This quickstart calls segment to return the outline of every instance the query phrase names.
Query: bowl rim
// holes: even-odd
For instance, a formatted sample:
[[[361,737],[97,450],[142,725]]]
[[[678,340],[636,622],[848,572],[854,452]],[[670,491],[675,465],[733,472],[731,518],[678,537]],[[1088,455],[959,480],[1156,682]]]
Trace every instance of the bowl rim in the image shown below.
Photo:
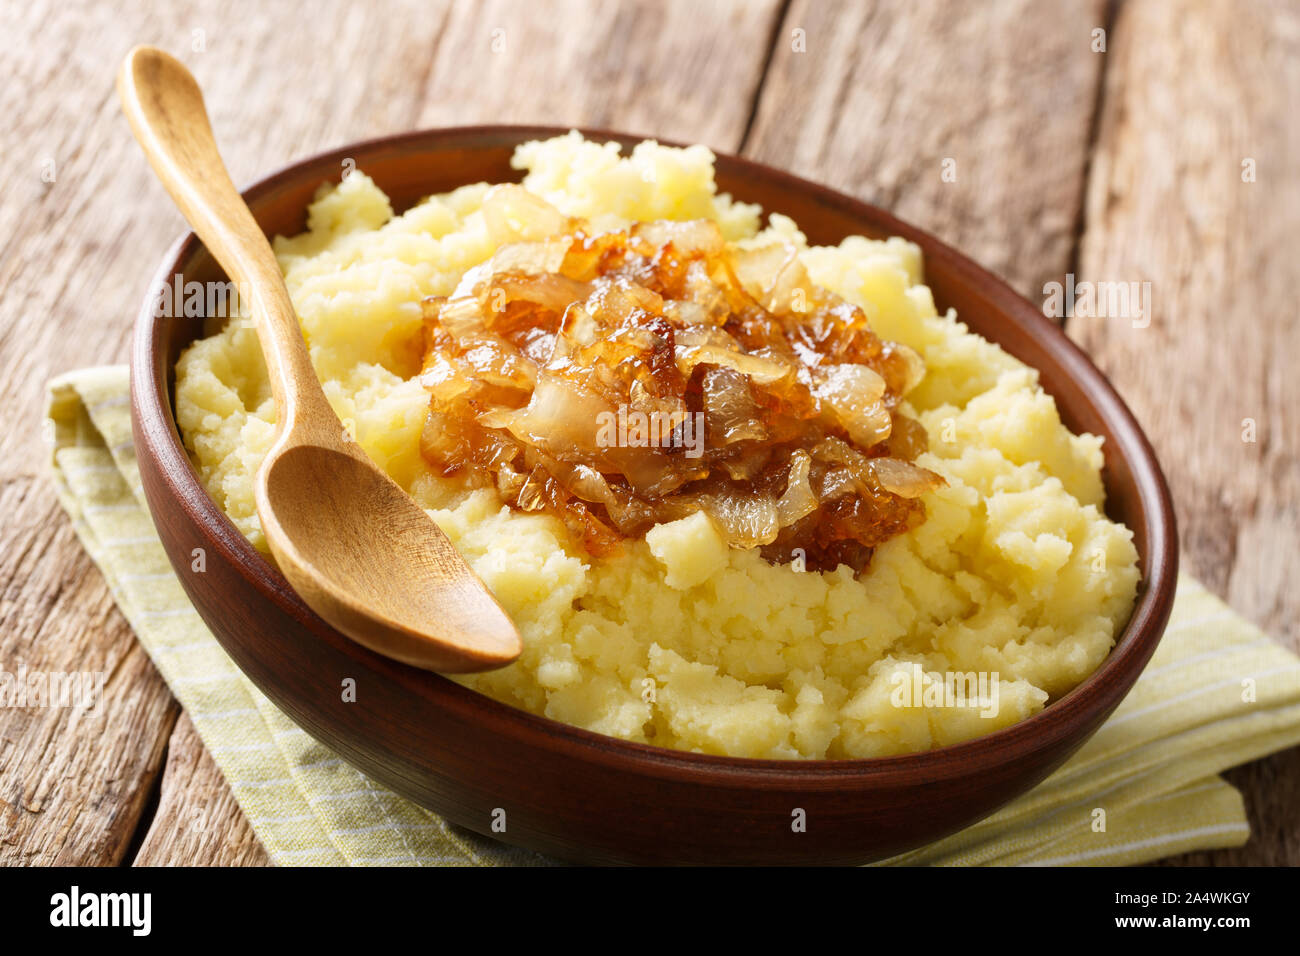
[[[1106,453],[1122,455],[1129,467],[1145,519],[1147,567],[1130,617],[1103,662],[1076,687],[1032,716],[976,738],[915,753],[854,759],[748,758],[676,750],[605,735],[516,708],[436,674],[388,660],[339,635],[359,657],[393,668],[404,684],[411,679],[439,681],[440,702],[492,719],[495,725],[579,757],[583,751],[636,772],[686,779],[707,773],[739,786],[840,785],[852,779],[876,784],[940,782],[969,774],[973,763],[991,767],[1010,763],[1047,749],[1090,721],[1095,729],[1132,688],[1163,633],[1171,611],[1178,572],[1177,528],[1169,488],[1148,438],[1111,383],[1064,331],[1000,278],[939,239],[879,207],[775,167],[714,149],[717,163],[743,175],[758,176],[829,205],[843,207],[854,217],[877,221],[892,234],[920,244],[927,265],[937,250],[949,270],[968,283],[980,282],[1003,315],[1052,352],[1065,373],[1087,394],[1096,411],[1111,424],[1116,441],[1107,443]],[[193,258],[202,245],[191,230],[169,246],[147,289],[134,332],[131,353],[131,406],[144,452],[152,456],[174,499],[248,583],[306,626],[330,630],[231,522],[202,485],[180,437],[166,372],[160,380],[155,366],[161,342],[152,292]],[[316,177],[311,171],[354,159],[360,169],[365,154],[420,145],[430,156],[451,147],[441,140],[529,140],[565,134],[574,128],[588,139],[629,144],[652,138],[664,145],[683,146],[671,140],[591,127],[490,124],[422,129],[361,140],[308,155],[273,170],[240,191],[249,204],[287,184]]]

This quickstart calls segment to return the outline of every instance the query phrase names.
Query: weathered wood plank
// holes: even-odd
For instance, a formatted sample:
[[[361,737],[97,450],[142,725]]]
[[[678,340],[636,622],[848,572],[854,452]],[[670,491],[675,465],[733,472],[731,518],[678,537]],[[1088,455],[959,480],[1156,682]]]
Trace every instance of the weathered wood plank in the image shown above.
[[[0,384],[9,420],[29,426],[0,430],[0,568],[6,581],[0,616],[0,666],[54,670],[109,669],[104,720],[93,728],[57,712],[0,711],[0,862],[117,863],[125,853],[157,775],[177,709],[143,655],[54,502],[36,429],[46,379],[67,368],[126,360],[132,319],[156,262],[184,226],[129,137],[112,92],[113,71],[131,45],[148,41],[180,55],[204,85],[213,122],[237,183],[327,146],[425,125],[519,122],[621,127],[735,150],[744,134],[778,0],[680,0],[612,5],[593,0],[567,0],[556,8],[528,2],[456,3],[398,0],[380,10],[343,0],[313,4],[310,13],[251,0],[200,0],[171,4],[72,6],[41,0],[6,11],[12,41],[0,47],[0,70],[17,81],[0,86],[0,306]],[[169,802],[210,807],[213,831],[235,833],[245,824],[210,773],[195,771],[185,784],[164,780]],[[224,857],[219,841],[158,838],[148,844],[149,861],[197,863]]]
[[[883,2],[835,5],[794,0],[785,17],[745,153],[881,205],[963,250],[1032,298],[1040,297],[1043,283],[1064,273],[1072,254],[1102,56],[1091,51],[1092,31],[1106,25],[1103,0],[1018,0],[996,4]]]
[[[703,143],[729,152],[738,149],[763,70],[769,40],[778,8],[777,0],[645,0],[609,4],[594,0],[560,0],[545,4],[494,1],[454,5],[424,75],[419,109],[409,117],[411,127],[455,125],[484,121],[605,127],[667,139]]]
[[[72,530],[42,486],[26,476],[12,476],[0,486],[5,542],[0,551],[0,668],[32,687],[50,687],[53,675],[103,674],[102,686],[94,678],[85,688],[89,699],[5,701],[11,705],[0,709],[0,864],[117,864],[130,842],[149,791],[161,770],[165,736],[179,710],[110,598],[96,569],[75,542]]]
[[[269,858],[250,827],[214,760],[203,744],[187,715],[182,714],[169,740],[166,764],[157,810],[134,860],[135,866],[175,865],[270,866]]]
[[[1112,38],[1103,115],[1088,195],[1079,269],[1081,281],[1150,282],[1150,326],[1138,328],[1127,318],[1075,317],[1066,327],[1116,383],[1154,442],[1173,487],[1187,569],[1279,640],[1300,649],[1300,539],[1300,381],[1292,367],[1300,350],[1300,267],[1294,253],[1300,214],[1300,137],[1293,116],[1300,93],[1300,6],[1294,3],[1197,3],[1131,0],[1122,7]],[[1241,850],[1194,855],[1179,862],[1300,864],[1300,752],[1299,748],[1234,771],[1228,777],[1246,792],[1255,838]]]

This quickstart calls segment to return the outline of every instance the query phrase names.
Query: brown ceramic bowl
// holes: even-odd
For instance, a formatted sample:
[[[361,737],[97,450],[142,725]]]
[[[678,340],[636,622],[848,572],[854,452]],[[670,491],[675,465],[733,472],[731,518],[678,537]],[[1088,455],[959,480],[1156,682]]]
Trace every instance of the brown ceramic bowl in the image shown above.
[[[952,306],[972,329],[1039,370],[1068,427],[1105,436],[1107,513],[1133,529],[1144,575],[1136,607],[1108,660],[1080,686],[1027,721],[970,742],[914,755],[869,760],[798,762],[712,757],[619,741],[513,709],[444,679],[385,659],[355,644],[317,617],[230,523],[201,486],[181,443],[173,415],[173,367],[180,351],[202,333],[198,318],[156,318],[147,299],[136,329],[131,375],[135,439],[146,497],[165,548],[197,610],[235,662],[293,720],[365,773],[456,823],[489,836],[493,808],[507,810],[506,841],[561,858],[586,862],[738,864],[864,863],[915,848],[973,823],[1037,784],[1081,746],[1126,695],[1155,648],[1170,613],[1177,569],[1176,533],[1168,490],[1149,443],[1116,392],[1083,354],[1029,302],[957,252],[884,211],[782,172],[734,157],[718,156],[719,188],[793,217],[813,243],[833,243],[850,234],[905,237],[921,245],[929,284],[941,309]],[[473,182],[518,180],[508,161],[517,143],[564,131],[532,127],[477,127],[419,132],[348,146],[293,165],[262,180],[244,194],[267,234],[295,234],[305,226],[305,207],[322,181],[337,181],[347,158],[372,177],[402,211],[425,195]],[[222,278],[192,233],[178,242],[158,271],[157,280]],[[358,702],[341,703],[339,688],[344,677],[357,680]],[[189,573],[194,547],[207,549],[206,573]],[[806,811],[807,832],[791,832],[793,809]],[[635,138],[596,130],[589,135],[631,143]]]

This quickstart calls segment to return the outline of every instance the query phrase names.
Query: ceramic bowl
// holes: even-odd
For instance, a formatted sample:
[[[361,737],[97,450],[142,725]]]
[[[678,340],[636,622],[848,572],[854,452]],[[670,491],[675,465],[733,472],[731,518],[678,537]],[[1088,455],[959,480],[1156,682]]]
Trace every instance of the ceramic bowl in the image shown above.
[[[134,434],[145,493],[161,539],[193,603],[225,650],[260,689],[299,725],[368,775],[461,826],[563,859],[597,863],[710,864],[857,864],[892,856],[960,830],[1033,787],[1085,743],[1132,687],[1157,644],[1171,610],[1177,567],[1176,531],[1168,490],[1149,442],[1110,383],[1041,311],[960,253],[882,210],[767,166],[720,154],[716,165],[719,189],[795,219],[812,243],[835,243],[847,235],[902,236],[921,245],[928,283],[941,310],[952,306],[973,330],[1037,369],[1069,428],[1104,436],[1107,513],[1133,530],[1144,576],[1134,611],[1106,661],[1081,685],[1028,720],[972,741],[919,754],[866,760],[804,762],[725,758],[667,750],[602,736],[511,708],[440,677],[387,660],[355,644],[317,617],[225,517],[201,485],[178,436],[173,410],[174,364],[181,350],[202,333],[201,318],[158,317],[147,296],[135,333],[132,358]],[[338,181],[347,160],[373,178],[400,211],[431,193],[478,181],[519,180],[508,161],[516,144],[564,131],[538,127],[475,127],[418,132],[354,144],[299,162],[260,180],[244,194],[266,233],[291,235],[305,228],[305,209],[321,182]],[[158,270],[156,281],[224,279],[192,233],[173,246]],[[344,704],[340,690],[344,678],[356,680],[357,701]],[[208,552],[204,574],[189,570],[196,546]],[[587,135],[632,144],[634,138],[601,130]],[[492,832],[493,813],[505,809],[506,831]],[[791,826],[800,809],[806,828]]]

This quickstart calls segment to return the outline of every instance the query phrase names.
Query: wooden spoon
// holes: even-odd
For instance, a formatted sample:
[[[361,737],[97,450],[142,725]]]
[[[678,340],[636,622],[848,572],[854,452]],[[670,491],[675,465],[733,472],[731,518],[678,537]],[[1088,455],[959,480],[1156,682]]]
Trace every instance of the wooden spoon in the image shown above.
[[[395,482],[373,465],[349,435],[327,401],[311,363],[301,329],[272,249],[234,186],[220,158],[197,82],[179,61],[157,49],[141,45],[128,53],[117,78],[117,91],[133,131],[159,178],[208,250],[250,300],[251,312],[268,367],[277,413],[276,440],[256,476],[255,500],[263,531],[282,572],[306,603],[335,628],[372,650],[417,667],[444,672],[470,672],[502,667],[521,654],[521,638],[506,613],[432,520]]]

